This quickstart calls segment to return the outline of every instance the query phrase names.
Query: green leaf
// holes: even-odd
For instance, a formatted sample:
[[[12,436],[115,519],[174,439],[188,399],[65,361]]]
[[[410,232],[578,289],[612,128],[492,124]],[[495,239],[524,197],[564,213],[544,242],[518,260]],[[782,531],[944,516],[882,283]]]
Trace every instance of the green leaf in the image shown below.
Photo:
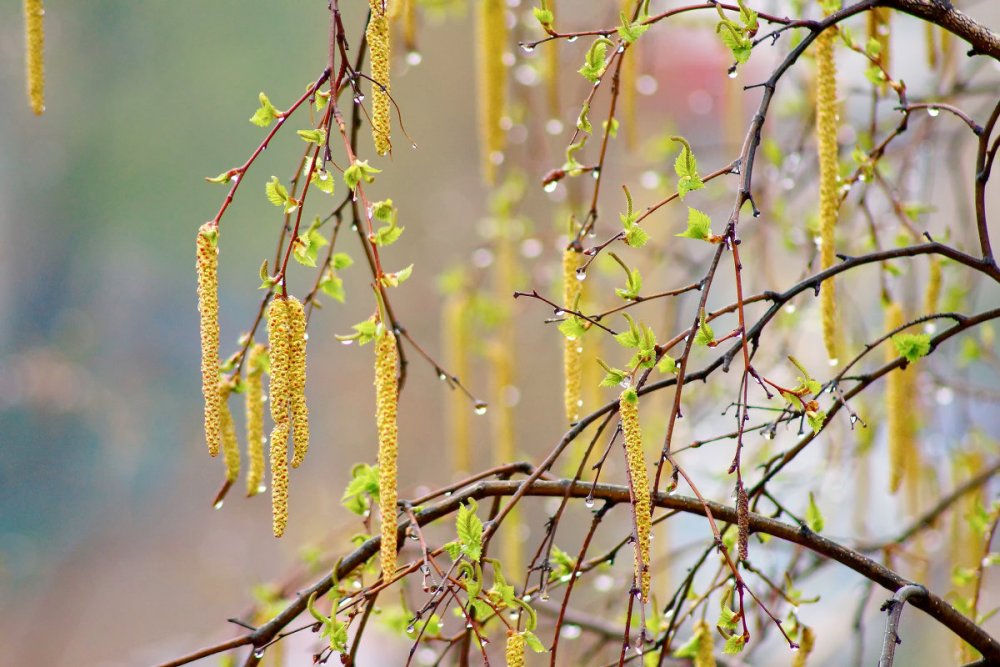
[[[334,254],[331,261],[333,269],[338,271],[349,267],[353,265],[353,260],[347,253],[339,252]]]
[[[642,285],[642,277],[637,269],[628,270],[626,286],[624,289],[620,288],[616,288],[615,292],[620,297],[627,300],[632,300],[638,298]]]
[[[375,232],[374,243],[379,246],[388,246],[397,241],[405,228],[397,226],[397,212],[390,199],[387,200],[376,202],[372,205],[372,214],[375,219],[386,224]]]
[[[557,546],[553,545],[550,556],[551,573],[551,577],[556,580],[572,574],[576,564],[575,559]]]
[[[582,172],[583,166],[575,157],[575,153],[582,149],[586,143],[589,135],[583,134],[579,141],[568,146],[566,150],[566,160],[561,168],[570,176],[579,176]]]
[[[297,262],[310,267],[316,267],[319,249],[329,244],[326,238],[319,232],[318,228],[321,223],[320,218],[317,217],[307,231],[296,238],[293,255]]]
[[[902,333],[892,337],[892,341],[897,353],[905,358],[910,362],[915,362],[920,358],[926,356],[930,351],[930,334],[908,334]]]
[[[616,138],[620,124],[617,118],[612,118],[611,121],[610,128],[607,120],[602,121],[602,130],[607,130],[609,138]]]
[[[558,329],[564,336],[570,340],[576,340],[582,337],[588,330],[582,319],[574,316],[570,316],[559,324]]]
[[[809,529],[816,533],[821,533],[825,525],[825,520],[818,506],[815,501],[814,495],[811,491],[809,494],[809,501],[806,512],[805,520]]]
[[[607,49],[609,45],[613,45],[611,41],[604,37],[599,37],[591,46],[586,55],[585,64],[577,71],[587,79],[593,83],[597,83],[605,71],[606,63]]]
[[[672,374],[678,371],[676,360],[668,354],[664,353],[657,367],[660,372],[668,374]]]
[[[746,643],[746,636],[742,634],[734,634],[727,639],[723,648],[723,653],[727,655],[735,655],[742,652]]]
[[[475,500],[469,499],[468,503],[461,505],[457,513],[456,522],[456,529],[462,553],[474,562],[478,562],[482,554],[482,547],[483,525],[476,513],[477,507]]]
[[[625,241],[630,247],[637,248],[643,247],[648,241],[650,237],[648,233],[643,228],[638,225],[632,225],[625,233]]]
[[[271,180],[265,185],[265,192],[269,202],[276,206],[286,206],[290,199],[288,191],[280,182],[277,176],[272,176]]]
[[[673,655],[678,658],[696,658],[698,655],[700,646],[701,634],[696,632],[689,640],[675,651]]]
[[[308,143],[319,145],[323,145],[326,141],[326,130],[321,128],[320,129],[298,130],[297,132],[298,136]]]
[[[642,24],[640,20],[633,23],[625,13],[621,11],[620,16],[621,23],[616,29],[618,34],[625,43],[630,44],[634,43],[638,38],[648,30],[649,26]]]
[[[619,386],[629,375],[628,373],[620,369],[604,366],[606,373],[599,386],[604,387],[612,387]]]
[[[675,160],[675,171],[678,177],[677,189],[679,197],[683,200],[687,193],[703,188],[704,184],[697,171],[697,162],[689,143],[682,137],[670,137],[674,141],[681,144],[681,151]]]
[[[206,181],[214,183],[229,183],[236,174],[232,171],[221,172],[217,177],[205,177]]]
[[[343,280],[335,274],[332,268],[328,268],[324,273],[319,285],[320,290],[328,296],[341,303],[345,303],[345,294],[343,286]]]
[[[636,349],[640,347],[642,343],[642,337],[641,332],[632,318],[627,313],[623,315],[629,323],[629,329],[615,336],[615,340],[624,347]]]
[[[335,180],[331,174],[326,170],[314,170],[310,180],[311,184],[324,193],[332,195],[334,192],[334,186]]]
[[[345,183],[350,190],[354,190],[360,183],[363,180],[368,183],[374,182],[374,174],[381,173],[381,170],[370,166],[365,160],[356,160],[344,171],[343,178]]]
[[[752,42],[746,35],[743,29],[729,19],[721,22],[717,25],[717,31],[724,45],[729,49],[737,63],[742,64],[747,63],[752,51]]]
[[[274,120],[283,116],[281,112],[273,106],[267,96],[264,92],[260,92],[258,98],[261,106],[255,112],[249,121],[254,124],[261,127],[266,127]]]
[[[377,467],[361,464],[357,464],[351,471],[352,477],[347,486],[341,500],[343,505],[350,511],[359,515],[363,515],[369,510],[370,498],[378,495],[379,485]]]
[[[704,346],[710,346],[710,344],[714,342],[715,338],[712,328],[708,323],[704,314],[702,312],[697,332],[694,339],[694,344]]]
[[[535,7],[533,11],[535,17],[543,27],[543,28],[548,27],[554,22],[554,14],[550,9]]]
[[[813,431],[814,435],[819,433],[822,429],[826,421],[827,416],[825,412],[817,410],[816,411],[810,410],[806,412],[806,417],[809,424]]]
[[[525,640],[527,646],[531,648],[534,653],[545,653],[547,650],[538,637],[531,631],[526,630],[521,633]]]
[[[413,264],[412,264],[397,272],[385,273],[382,278],[382,283],[387,287],[396,287],[403,283],[411,276],[413,268]]]
[[[711,237],[711,220],[708,215],[696,209],[688,207],[688,211],[687,230],[675,236],[685,238],[708,241]]]
[[[347,336],[337,335],[336,338],[342,342],[356,340],[360,345],[364,345],[374,340],[379,332],[379,324],[375,322],[375,317],[373,316],[368,319],[352,326],[356,333]]]
[[[577,120],[576,126],[581,132],[592,133],[592,125],[588,118],[589,108],[590,110],[589,104],[585,103],[582,108]]]
[[[446,552],[453,561],[457,560],[461,554],[461,546],[457,540],[446,543],[442,546]]]

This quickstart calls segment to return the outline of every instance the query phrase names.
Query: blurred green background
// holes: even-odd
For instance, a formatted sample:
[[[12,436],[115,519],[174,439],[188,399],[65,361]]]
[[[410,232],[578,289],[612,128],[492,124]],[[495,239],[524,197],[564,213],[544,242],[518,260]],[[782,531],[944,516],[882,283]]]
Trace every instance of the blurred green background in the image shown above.
[[[47,113],[33,118],[25,100],[20,2],[0,3],[0,625],[5,665],[151,665],[228,635],[224,619],[246,610],[253,585],[280,577],[304,545],[341,545],[357,527],[338,504],[351,464],[374,457],[370,350],[338,345],[333,336],[372,312],[363,261],[344,273],[349,299],[318,312],[311,329],[309,390],[315,441],[309,460],[292,480],[291,525],[283,541],[272,539],[267,496],[244,500],[236,492],[219,512],[210,503],[222,475],[220,462],[208,459],[202,443],[193,241],[198,226],[213,216],[227,191],[202,179],[242,163],[263,134],[248,122],[261,89],[282,109],[319,75],[326,61],[327,1],[284,4],[233,0],[134,2],[47,2]],[[422,65],[399,67],[392,87],[418,151],[398,140],[394,156],[371,161],[384,169],[373,198],[392,197],[399,207],[406,240],[384,253],[391,269],[416,262],[414,279],[398,291],[397,312],[416,338],[438,355],[436,275],[484,243],[472,230],[488,209],[478,176],[472,39],[468,17],[458,14],[447,27],[428,22],[421,36]],[[286,181],[302,147],[289,133],[263,155],[223,221],[220,262],[223,351],[231,351],[259,304],[257,268],[272,251],[279,220],[261,192],[271,173]],[[676,66],[650,52],[645,67],[660,79],[643,116],[661,132],[664,114],[697,144],[704,165],[717,164],[731,147],[714,129],[724,116],[724,90],[703,83],[727,67],[726,55],[714,46],[695,62]],[[545,417],[560,411],[558,339],[539,323],[545,309],[520,304],[519,346],[533,367],[520,387],[519,448],[528,455],[546,451],[561,433],[561,424]],[[449,480],[440,423],[445,388],[414,354],[402,407],[404,491]],[[526,204],[546,253],[523,266],[532,285],[548,285],[556,246],[555,207],[534,187]],[[562,160],[563,135],[511,150],[523,160],[531,183]],[[675,55],[713,43],[711,22],[663,47]],[[565,88],[563,123],[571,128],[586,85],[577,76]],[[368,664],[393,664],[406,644],[372,647]],[[344,3],[345,19],[357,35],[365,2]],[[609,178],[606,219],[621,205],[617,182]],[[626,175],[641,161],[626,154],[608,167]],[[313,275],[295,269],[292,291],[306,292]],[[921,38],[914,23],[897,48],[902,55]],[[571,21],[612,20],[614,12],[593,9]],[[796,277],[799,265],[768,269],[780,279]],[[653,191],[670,165],[664,160],[653,170]],[[997,18],[997,9],[974,4],[980,18]],[[348,237],[344,249],[360,260],[356,239]],[[486,394],[485,377],[471,380],[472,391]],[[703,525],[692,521],[690,536],[703,539]],[[478,462],[490,460],[484,437]],[[913,62],[912,80],[927,79]],[[569,57],[582,59],[582,42]],[[362,130],[365,154],[374,154]]]

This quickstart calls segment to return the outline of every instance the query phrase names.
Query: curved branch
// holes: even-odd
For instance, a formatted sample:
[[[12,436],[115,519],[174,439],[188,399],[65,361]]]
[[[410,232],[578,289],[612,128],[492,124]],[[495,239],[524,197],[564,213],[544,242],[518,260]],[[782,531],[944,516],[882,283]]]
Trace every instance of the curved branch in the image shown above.
[[[935,0],[881,0],[877,5],[892,8],[938,25],[970,43],[973,47],[969,55],[984,54],[1000,60],[1000,35],[953,7],[951,1]]]
[[[504,480],[478,482],[432,506],[415,513],[418,524],[426,525],[454,512],[467,500],[510,496],[520,493],[525,496],[539,497],[570,496],[578,498],[591,497],[613,503],[627,504],[631,501],[629,488],[622,485],[575,483],[570,480],[548,481],[535,481],[526,486],[520,481]],[[805,547],[818,554],[840,563],[860,574],[867,579],[893,592],[913,583],[865,555],[815,533],[804,526],[795,526],[754,513],[749,513],[749,528],[751,532],[768,534],[779,539]],[[333,577],[327,576],[303,591],[277,616],[254,632],[214,648],[200,651],[188,660],[176,660],[159,667],[177,667],[198,658],[246,644],[265,645],[306,609],[306,602],[312,594],[320,596],[331,590],[334,580],[345,578],[379,552],[381,537],[372,537],[338,562]],[[911,604],[923,611],[982,653],[986,659],[1000,661],[1000,643],[983,629],[961,614],[941,597],[928,592],[926,596],[912,599]],[[709,511],[721,521],[737,523],[736,509],[715,502],[657,492],[652,499],[657,507],[703,516]],[[409,525],[409,519],[398,524],[399,536],[403,536]]]

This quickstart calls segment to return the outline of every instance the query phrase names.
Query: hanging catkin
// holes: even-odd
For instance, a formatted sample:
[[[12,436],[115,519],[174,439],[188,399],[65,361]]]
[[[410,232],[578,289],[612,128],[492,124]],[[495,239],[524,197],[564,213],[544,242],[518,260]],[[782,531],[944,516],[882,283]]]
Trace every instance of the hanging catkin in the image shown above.
[[[506,68],[503,62],[503,55],[507,40],[505,17],[505,4],[503,0],[481,0],[477,5],[478,83],[478,98],[480,137],[480,146],[484,181],[492,186],[496,179],[496,165],[501,160],[504,147],[504,134],[501,124],[505,103]]]
[[[895,493],[899,488],[904,478],[906,470],[913,467],[907,465],[907,458],[917,456],[914,440],[913,384],[911,377],[915,371],[911,368],[906,370],[898,369],[892,371],[887,375],[886,402],[890,472],[890,492]],[[901,306],[894,301],[887,305],[885,320],[886,332],[895,330],[906,322]],[[891,341],[886,343],[885,361],[890,362],[897,358],[897,351]]]
[[[549,118],[554,119],[560,118],[561,114],[559,90],[559,51],[560,45],[558,40],[551,40],[545,47],[546,96]],[[548,0],[548,8],[555,19],[556,13],[556,0]]]
[[[293,468],[297,468],[305,458],[309,445],[309,415],[305,395],[306,369],[306,319],[303,304],[294,297],[288,297],[287,302],[289,321],[290,356],[289,371],[289,385],[290,407],[292,414],[293,437],[294,447],[291,464]]]
[[[633,502],[633,513],[636,532],[636,541],[634,545],[634,568],[635,578],[643,603],[648,600],[650,581],[649,562],[650,552],[651,508],[650,492],[646,462],[644,456],[638,412],[638,397],[635,389],[626,389],[620,396],[619,407],[625,447],[627,455],[627,466]]]
[[[507,638],[505,649],[506,667],[524,667],[525,663],[525,656],[526,640],[522,634],[515,632],[509,632]]]
[[[269,394],[271,415],[274,425],[271,436],[270,451],[272,498],[273,530],[275,537],[281,537],[287,525],[288,511],[287,502],[289,481],[287,452],[290,427],[290,388],[289,383],[291,356],[289,310],[284,299],[275,297],[268,307],[267,322],[270,357],[270,379]]]
[[[218,252],[217,242],[218,236],[218,225],[210,222],[201,226],[196,237],[196,265],[200,322],[202,390],[205,403],[204,410],[204,429],[206,441],[210,455],[214,457],[218,454],[221,434],[221,403],[218,389],[219,371],[218,278],[217,274]]]
[[[869,39],[873,39],[879,43],[879,52],[877,59],[880,65],[888,71],[891,63],[890,58],[890,49],[891,45],[890,36],[890,24],[891,10],[886,8],[876,8],[868,11],[867,22],[868,35]]]
[[[220,426],[221,432],[221,441],[226,472],[227,490],[238,478],[240,467],[240,454],[235,425],[228,403],[228,399],[231,392],[231,385],[226,381],[220,380],[218,384],[218,391],[220,396],[221,410],[221,422]]]
[[[932,257],[930,261],[927,285],[924,298],[924,310],[925,314],[933,314],[937,311],[941,288],[942,280],[942,274],[941,259],[937,257]]]
[[[380,564],[383,581],[387,580],[396,570],[397,546],[397,530],[396,517],[398,493],[397,487],[398,479],[397,461],[398,457],[397,430],[398,389],[397,378],[398,353],[395,336],[388,328],[384,328],[376,340],[375,381],[377,406],[376,416],[379,444],[378,450],[379,500],[381,515],[381,537]]]
[[[832,267],[835,261],[834,234],[839,205],[838,180],[837,113],[836,68],[834,58],[835,31],[827,29],[816,40],[817,83],[816,98],[816,128],[819,164],[820,202],[819,209],[820,247],[820,266],[822,271]],[[832,278],[825,281],[820,292],[820,298],[823,338],[830,361],[837,360],[837,333],[835,284]]]
[[[469,306],[469,297],[462,292],[449,295],[444,306],[443,347],[446,357],[445,362],[449,371],[464,382],[469,379],[469,365],[470,335],[467,314]],[[452,446],[452,464],[454,472],[467,473],[472,470],[472,460],[470,410],[466,396],[456,390],[449,393],[447,404],[449,435]]]
[[[707,622],[703,620],[698,620],[694,627],[694,635],[696,639],[696,647],[697,651],[694,658],[694,667],[716,667],[716,663],[714,655],[714,648],[713,633],[711,628]]]
[[[386,0],[370,0],[371,12],[366,34],[370,52],[372,87],[372,131],[376,152],[381,155],[385,155],[391,150],[390,135],[390,44],[389,21],[386,10]]]
[[[582,402],[582,366],[583,344],[582,337],[569,337],[563,336],[564,397],[565,415],[570,423],[578,421]],[[563,251],[562,263],[563,291],[563,303],[566,308],[577,309],[583,288],[583,281],[578,280],[576,272],[581,254],[568,248]]]
[[[262,486],[264,471],[264,454],[263,450],[264,430],[264,407],[262,383],[263,369],[263,360],[266,353],[264,346],[258,343],[250,347],[247,365],[245,403],[245,416],[247,427],[247,452],[249,467],[246,484],[248,498],[259,493]]]
[[[24,0],[23,4],[25,23],[26,49],[27,83],[29,101],[33,112],[37,115],[41,115],[45,111],[44,100],[44,10],[42,0]]]
[[[801,635],[798,643],[799,648],[795,655],[793,662],[792,667],[806,667],[808,657],[813,649],[815,642],[815,635],[811,627],[806,626],[802,626]]]

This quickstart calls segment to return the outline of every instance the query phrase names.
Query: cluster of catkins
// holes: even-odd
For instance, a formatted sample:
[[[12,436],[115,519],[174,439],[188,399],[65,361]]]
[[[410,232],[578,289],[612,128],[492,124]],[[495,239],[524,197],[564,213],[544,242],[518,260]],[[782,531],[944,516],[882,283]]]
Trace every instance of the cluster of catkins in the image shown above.
[[[250,343],[246,352],[245,410],[249,467],[246,484],[248,497],[263,491],[264,464],[263,372],[270,361],[270,407],[274,426],[271,436],[270,454],[272,481],[273,532],[277,538],[284,533],[287,523],[288,467],[288,437],[293,436],[292,467],[298,467],[304,459],[309,445],[308,409],[305,398],[306,364],[306,320],[303,304],[294,297],[276,296],[267,309],[268,349],[258,343]],[[201,365],[205,439],[211,456],[217,456],[221,445],[226,469],[225,485],[217,498],[217,506],[238,477],[240,469],[240,455],[234,421],[227,401],[237,386],[232,378],[224,379],[220,375],[218,305],[218,224],[213,222],[203,224],[196,237],[196,257],[202,360]]]

